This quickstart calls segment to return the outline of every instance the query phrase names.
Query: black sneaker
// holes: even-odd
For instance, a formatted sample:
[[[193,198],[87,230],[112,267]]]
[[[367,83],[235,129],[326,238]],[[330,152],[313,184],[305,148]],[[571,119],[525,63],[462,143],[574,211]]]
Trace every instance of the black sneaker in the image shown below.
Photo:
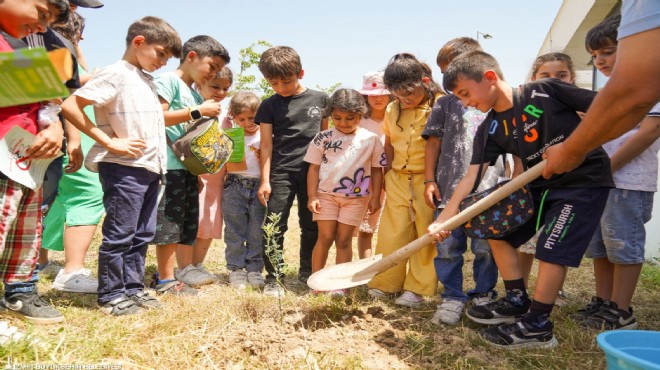
[[[588,318],[597,312],[598,312],[604,301],[601,297],[593,296],[588,304],[583,308],[569,315],[570,318],[576,321],[580,322]]]
[[[507,296],[483,305],[473,306],[466,311],[466,316],[477,323],[492,325],[496,325],[506,323],[513,323],[516,319],[521,317],[527,313],[531,302],[528,300],[521,301],[521,305],[516,305],[511,301],[509,296]]]
[[[150,295],[144,291],[140,292],[130,296],[129,297],[132,301],[140,307],[148,310],[153,309],[161,309],[165,306],[155,298]]]
[[[4,312],[36,324],[50,324],[64,322],[64,316],[57,310],[51,306],[40,296],[35,292],[30,293],[19,293],[13,294],[8,298],[4,297],[0,305]]]
[[[135,302],[126,296],[123,295],[109,302],[105,303],[98,303],[99,309],[103,312],[109,315],[116,316],[122,316],[142,313],[143,311]]]
[[[597,312],[583,320],[581,323],[584,326],[594,329],[606,330],[629,329],[633,329],[637,328],[638,324],[633,313],[632,307],[629,307],[629,311],[618,309],[617,303],[605,300],[602,304]]]
[[[306,284],[307,282],[307,281],[311,275],[311,271],[303,271],[301,270],[298,275],[298,279],[301,283]]]
[[[518,320],[513,323],[505,324],[487,329],[481,332],[482,337],[488,344],[502,348],[552,348],[559,344],[553,334],[553,324],[548,320],[540,327],[530,323],[525,322],[521,320]]]

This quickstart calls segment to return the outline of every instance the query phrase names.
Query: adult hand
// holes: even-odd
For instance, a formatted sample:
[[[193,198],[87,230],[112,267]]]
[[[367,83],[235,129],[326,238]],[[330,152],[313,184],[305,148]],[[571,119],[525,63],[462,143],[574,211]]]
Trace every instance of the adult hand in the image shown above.
[[[563,142],[546,149],[542,156],[547,162],[542,175],[544,178],[548,179],[554,175],[566,173],[578,167],[585,159],[586,155],[579,154],[569,150],[566,146],[565,142]]]

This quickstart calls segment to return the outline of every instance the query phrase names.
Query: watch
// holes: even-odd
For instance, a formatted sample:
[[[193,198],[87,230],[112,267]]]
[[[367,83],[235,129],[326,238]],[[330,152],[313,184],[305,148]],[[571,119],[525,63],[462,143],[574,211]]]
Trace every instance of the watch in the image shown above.
[[[189,106],[189,114],[192,120],[198,120],[202,118],[202,114],[201,113],[197,107],[191,108]]]

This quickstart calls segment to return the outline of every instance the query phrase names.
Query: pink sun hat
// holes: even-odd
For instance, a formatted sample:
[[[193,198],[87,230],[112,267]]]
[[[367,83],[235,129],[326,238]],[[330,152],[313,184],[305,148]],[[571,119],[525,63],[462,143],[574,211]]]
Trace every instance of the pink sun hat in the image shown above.
[[[386,88],[383,81],[384,71],[372,71],[364,74],[363,79],[363,85],[361,90],[358,92],[363,95],[377,96],[384,95],[389,95],[390,93]]]

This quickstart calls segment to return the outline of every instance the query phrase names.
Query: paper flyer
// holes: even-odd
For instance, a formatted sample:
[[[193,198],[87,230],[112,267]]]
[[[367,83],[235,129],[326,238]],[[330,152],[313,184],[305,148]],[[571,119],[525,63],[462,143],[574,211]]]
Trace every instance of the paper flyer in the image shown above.
[[[68,96],[69,92],[62,82],[61,77],[57,72],[46,50],[42,48],[20,49],[13,52],[0,52],[0,107],[5,107],[44,101]],[[67,59],[64,53],[60,52],[53,55],[53,61],[66,65]],[[70,54],[64,49],[67,55],[70,61]],[[60,69],[64,70],[66,66]]]
[[[22,128],[14,125],[0,141],[0,158],[9,158],[0,160],[0,171],[9,178],[17,182],[34,190],[41,186],[47,169],[50,164],[53,160],[61,155],[61,153],[56,157],[46,159],[32,160],[24,160],[25,153],[35,140],[35,136]]]

